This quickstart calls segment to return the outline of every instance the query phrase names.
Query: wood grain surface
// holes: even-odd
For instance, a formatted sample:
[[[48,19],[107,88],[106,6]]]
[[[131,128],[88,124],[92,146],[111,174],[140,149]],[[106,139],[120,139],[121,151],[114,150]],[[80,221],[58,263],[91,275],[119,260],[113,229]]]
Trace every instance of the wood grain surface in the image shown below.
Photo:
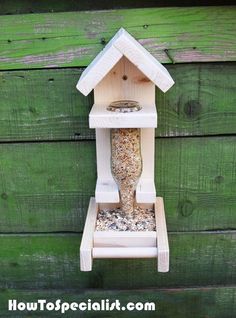
[[[236,26],[235,19],[236,7],[220,7],[155,8],[119,10],[72,12],[16,15],[0,16],[1,31],[0,36],[0,69],[21,69],[84,66],[88,65],[92,60],[122,25],[129,32],[162,63],[175,63],[217,61],[236,61],[235,47],[236,49],[235,37]]]

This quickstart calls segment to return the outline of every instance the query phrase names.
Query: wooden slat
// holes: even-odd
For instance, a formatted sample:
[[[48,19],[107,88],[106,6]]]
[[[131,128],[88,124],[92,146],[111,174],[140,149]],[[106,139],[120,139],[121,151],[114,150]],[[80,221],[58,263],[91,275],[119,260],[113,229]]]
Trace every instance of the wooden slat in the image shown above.
[[[177,8],[159,8],[82,12],[77,12],[6,16],[0,16],[1,31],[0,36],[0,69],[9,69],[51,67],[76,66],[87,66],[102,48],[104,41],[108,41],[121,26],[138,39],[142,45],[146,48],[162,63],[172,63],[212,61],[235,61],[236,57],[235,48],[235,13],[236,7],[207,7]]]
[[[201,138],[170,138],[167,142],[163,139],[158,139],[156,143],[156,187],[158,196],[162,196],[164,199],[167,222],[167,228],[170,230],[186,230],[191,228],[192,230],[226,229],[234,228],[236,224],[236,219],[235,210],[236,206],[235,193],[235,179],[236,141],[235,137],[214,137]]]
[[[158,252],[157,256],[158,260],[158,272],[168,272],[169,270],[169,245],[167,231],[165,213],[163,199],[162,197],[158,197],[156,198],[155,211],[156,224],[157,244]]]
[[[94,138],[94,130],[88,128],[88,114],[93,104],[92,94],[86,98],[77,91],[75,87],[81,73],[81,69],[58,69],[56,70],[41,70],[4,72],[0,73],[0,141],[33,140],[60,140],[89,139]],[[236,133],[236,63],[212,64],[205,63],[203,64],[169,65],[168,69],[177,83],[165,94],[156,91],[156,101],[158,112],[158,128],[156,132],[156,136],[176,136],[230,134]]]
[[[155,7],[159,6],[163,7],[170,6],[184,6],[217,5],[233,5],[235,2],[232,0],[216,0],[213,2],[210,0],[200,0],[196,1],[186,0],[135,0],[135,2],[132,0],[120,0],[116,1],[98,0],[82,0],[78,1],[70,0],[49,0],[45,1],[23,0],[20,1],[16,0],[1,0],[0,14],[14,14],[33,13],[37,13],[74,11],[85,10],[100,10],[128,8]]]
[[[72,69],[70,70],[41,70],[13,72],[1,72],[1,79],[0,102],[0,135],[1,141],[8,140],[46,140],[85,139],[94,138],[94,132],[88,129],[88,114],[93,102],[92,95],[85,97],[77,91],[75,87],[78,79],[81,74],[81,70]]]
[[[43,143],[39,144],[35,143],[1,145],[0,157],[1,161],[0,172],[1,178],[0,189],[0,223],[1,231],[7,232],[32,231],[46,232],[55,229],[55,231],[82,231],[89,201],[89,197],[94,194],[96,177],[95,149],[91,143],[81,142],[83,143]]]
[[[0,291],[0,304],[1,302],[0,315],[3,317],[12,317],[13,312],[7,311],[8,300],[11,299],[23,300],[29,302],[37,301],[39,299],[47,299],[48,302],[54,302],[58,299],[67,302],[87,302],[89,298],[94,302],[101,302],[102,300],[109,299],[110,303],[118,299],[122,305],[126,306],[129,301],[134,303],[141,302],[154,302],[155,306],[155,311],[122,311],[122,317],[126,318],[147,316],[150,318],[162,317],[169,318],[182,318],[184,313],[184,318],[203,318],[207,317],[211,318],[234,317],[236,313],[236,309],[234,300],[236,296],[236,287],[203,287],[197,288],[154,289],[148,290],[132,290],[132,292],[123,290],[82,290],[69,290],[65,289],[53,290],[36,290],[38,291],[9,289]],[[117,317],[117,311],[104,312],[104,311],[96,312],[96,317],[103,317],[107,314],[111,317]],[[58,311],[54,312],[43,312],[43,317],[58,317]],[[76,317],[80,316],[80,312],[68,311],[65,315],[72,317]],[[94,311],[86,311],[86,317],[94,317]]]
[[[120,247],[118,248],[137,247],[156,247],[157,245],[157,239],[156,232],[154,231],[141,231],[137,232],[125,231],[95,231],[93,236],[94,238],[94,247],[100,248],[103,247],[116,248]]]
[[[175,85],[165,94],[157,90],[156,98],[156,102],[158,113],[158,121],[157,136],[180,136],[203,135],[232,134],[236,134],[236,64],[232,63],[210,64],[203,63],[199,64],[173,65],[168,67],[170,73],[175,81]]]
[[[157,256],[157,248],[155,247],[124,247],[126,248],[120,247],[94,247],[93,250],[93,258],[96,259],[110,259],[108,258],[113,259],[111,258],[117,259],[121,258],[122,259],[127,258],[125,259],[133,258],[137,259],[139,256],[140,260],[142,258],[156,258]]]
[[[235,232],[199,233],[169,234],[170,248],[170,273],[156,273],[156,259],[94,260],[93,271],[88,273],[80,272],[79,261],[79,248],[81,235],[68,235],[63,234],[53,235],[0,235],[0,263],[1,273],[0,288],[28,288],[32,289],[45,288],[64,288],[68,286],[72,288],[98,288],[125,289],[188,286],[220,285],[235,284],[236,280],[235,262],[236,244],[235,245],[236,236]]]
[[[96,177],[95,144],[93,141],[83,142],[36,143],[0,144],[0,157],[1,161],[0,172],[1,177],[0,192],[0,232],[30,232],[65,231],[82,231],[90,196],[94,196]],[[236,207],[235,184],[236,137],[196,137],[194,138],[162,138],[156,140],[156,184],[157,194],[164,199],[168,231],[208,230],[213,229],[235,229],[235,211]]]
[[[83,230],[83,234],[80,247],[80,267],[81,271],[91,271],[92,269],[93,259],[92,255],[93,243],[93,235],[96,225],[97,215],[98,209],[98,205],[96,202],[94,197],[91,197],[88,209],[85,225]]]

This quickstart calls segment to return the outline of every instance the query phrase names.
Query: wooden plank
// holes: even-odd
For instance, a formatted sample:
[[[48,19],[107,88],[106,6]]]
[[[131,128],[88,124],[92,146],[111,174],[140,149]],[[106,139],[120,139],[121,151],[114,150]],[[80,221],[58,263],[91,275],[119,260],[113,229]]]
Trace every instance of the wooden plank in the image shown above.
[[[162,138],[157,140],[156,145],[156,157],[155,161],[156,165],[155,175],[157,194],[164,198],[168,230],[173,230],[184,231],[188,228],[193,230],[226,229],[234,228],[236,224],[235,207],[236,209],[236,201],[233,197],[235,193],[235,177],[236,143],[235,137],[218,137],[198,138],[170,138],[168,141]]]
[[[88,65],[91,61],[102,49],[104,42],[108,42],[118,29],[122,26],[141,42],[140,43],[162,63],[172,63],[218,61],[235,61],[236,55],[234,36],[235,36],[235,13],[236,7],[207,7],[177,8],[179,9],[173,8],[160,8],[81,12],[77,12],[7,16],[0,16],[1,31],[0,38],[0,69],[13,69],[50,67],[81,66]]]
[[[85,225],[83,230],[83,234],[81,243],[80,248],[80,267],[81,271],[91,271],[92,269],[93,257],[92,258],[93,242],[93,236],[96,224],[98,208],[98,204],[96,204],[95,198],[91,196],[86,218]]]
[[[192,1],[186,0],[144,0],[136,0],[135,2],[132,0],[120,0],[116,1],[98,0],[82,0],[78,1],[70,0],[49,0],[45,1],[23,0],[20,1],[16,0],[1,0],[0,13],[3,15],[31,13],[62,12],[70,11],[91,10],[100,10],[128,8],[155,7],[159,6],[163,7],[170,6],[185,6],[216,5],[233,5],[236,3],[231,0],[215,0],[213,4],[211,0],[198,0],[197,3]]]
[[[231,232],[185,233],[170,233],[169,240],[171,252],[170,265],[170,270],[168,274],[156,272],[156,259],[94,260],[93,271],[88,273],[81,272],[79,266],[79,247],[81,235],[66,234],[42,235],[0,235],[0,263],[1,273],[0,288],[44,289],[51,288],[64,288],[68,286],[81,289],[88,288],[135,289],[185,286],[224,285],[236,283],[235,259],[236,247],[236,231]]]
[[[0,173],[1,177],[0,192],[0,232],[32,232],[65,231],[82,231],[87,211],[90,196],[94,195],[96,179],[95,142],[91,141],[83,142],[78,142],[0,144],[0,156],[1,162]],[[156,140],[156,164],[155,175],[157,194],[164,197],[168,231],[178,231],[222,229],[235,229],[235,211],[236,207],[235,186],[235,169],[236,137],[196,137],[194,138],[162,138]]]
[[[120,259],[118,258],[125,259],[129,259],[133,258],[137,259],[146,258],[157,258],[157,248],[155,247],[103,247],[96,247],[94,248],[93,249],[93,258],[102,259]]]
[[[173,86],[174,82],[172,78],[165,67],[146,50],[134,37],[123,28],[121,28],[119,32],[119,36],[117,40],[113,45],[131,62],[150,80],[162,91],[165,92],[167,91]]]
[[[161,197],[157,197],[156,200],[155,208],[156,228],[157,242],[158,252],[157,256],[158,260],[158,272],[168,272],[169,270],[169,245],[167,231],[164,206],[163,198]]]
[[[176,82],[170,91],[164,94],[157,90],[156,102],[158,113],[158,121],[157,136],[180,136],[203,135],[228,134],[236,134],[236,113],[235,109],[236,99],[236,79],[235,64],[205,64],[169,66],[169,70]]]
[[[155,130],[152,128],[145,129],[141,129],[141,141],[142,163],[142,173],[140,178],[137,184],[136,191],[136,199],[137,203],[146,203],[155,202],[156,198],[156,190],[154,182],[155,170],[154,172],[155,160]]]
[[[1,180],[0,187],[0,222],[1,231],[8,232],[31,231],[47,232],[52,230],[59,231],[82,231],[87,211],[90,196],[94,194],[95,188],[96,174],[95,149],[91,143],[82,142],[82,143],[71,142],[71,143],[59,142],[61,143],[51,143],[1,144],[0,147],[1,168],[0,169]]]
[[[0,72],[0,141],[33,140],[61,140],[94,139],[94,130],[88,128],[88,115],[93,103],[92,95],[86,98],[76,90],[75,86],[81,73],[81,69],[59,69],[55,70],[41,70]],[[176,83],[168,93],[164,94],[159,91],[156,92],[156,103],[158,111],[158,127],[156,131],[156,136],[180,136],[199,135],[236,134],[236,113],[235,109],[236,99],[236,63],[212,64],[205,63],[203,64],[169,65],[168,68]]]
[[[75,89],[77,80],[81,74],[81,70],[71,69],[73,70],[45,70],[41,71],[37,70],[25,72],[26,71],[14,72],[5,72],[1,73],[0,108],[0,131],[1,141],[8,140],[60,140],[71,139],[76,140],[77,138],[84,139],[94,138],[94,132],[88,128],[88,117],[89,110],[92,105],[92,95],[86,98]]]
[[[113,112],[108,113],[107,108],[110,104],[96,104],[96,102],[93,106],[89,115],[89,124],[90,128],[138,128],[136,127],[145,128],[153,128],[157,127],[157,117],[156,108],[155,104],[143,104],[143,108],[136,112],[125,113]]]
[[[118,299],[122,305],[126,306],[129,301],[134,303],[141,302],[154,302],[155,306],[155,310],[146,312],[142,311],[122,311],[122,317],[126,318],[133,317],[140,317],[147,316],[151,318],[156,318],[157,316],[168,318],[182,318],[184,313],[184,318],[211,318],[234,317],[236,313],[236,309],[234,300],[236,295],[236,288],[228,286],[224,287],[202,287],[198,288],[186,288],[164,289],[138,290],[132,290],[132,292],[125,290],[85,290],[75,289],[39,290],[35,291],[29,290],[19,290],[11,289],[1,290],[0,295],[0,305],[1,303],[0,314],[3,317],[12,317],[13,312],[7,311],[8,300],[11,299],[23,300],[29,302],[37,301],[39,299],[47,299],[48,302],[54,302],[58,299],[68,302],[87,302],[89,298],[94,302],[101,302],[102,300],[109,299],[110,303]],[[43,312],[43,317],[58,317],[58,311],[52,311],[50,312]],[[80,312],[67,311],[66,315],[70,315],[70,317],[80,317]],[[117,317],[117,311],[105,312],[111,317]],[[94,317],[94,311],[86,311],[86,317]],[[104,317],[104,311],[100,312],[96,311],[96,317]]]
[[[94,59],[83,72],[76,86],[76,87],[83,95],[87,96],[99,83],[113,67],[122,57],[123,54],[116,48],[112,45],[111,40],[104,48]]]
[[[95,191],[95,195],[96,201],[100,203],[107,202],[112,203],[119,202],[120,198],[119,194],[118,187],[112,175],[110,167],[111,167],[111,143],[110,130],[106,129],[96,129],[96,155],[97,175],[97,179]]]
[[[94,234],[94,247],[99,247],[97,248],[104,247],[155,247],[157,246],[156,233],[155,231],[138,232],[118,231],[95,231]]]
[[[130,63],[145,76],[154,84],[164,92],[168,91],[174,82],[166,68],[156,59],[129,33],[125,29],[121,27],[104,48],[94,59],[83,72],[77,84],[76,88],[86,96],[102,81],[105,76],[109,73],[114,75],[114,71],[111,73],[112,68],[121,60],[122,56],[127,64]],[[122,78],[120,78],[119,82],[115,81],[115,86],[114,91],[120,87],[120,83],[123,83]],[[136,86],[131,84],[131,92],[127,89],[126,93],[131,94]],[[145,88],[144,84],[147,80],[143,80],[141,84]],[[128,80],[130,75],[124,74]],[[129,81],[125,82],[126,86]]]

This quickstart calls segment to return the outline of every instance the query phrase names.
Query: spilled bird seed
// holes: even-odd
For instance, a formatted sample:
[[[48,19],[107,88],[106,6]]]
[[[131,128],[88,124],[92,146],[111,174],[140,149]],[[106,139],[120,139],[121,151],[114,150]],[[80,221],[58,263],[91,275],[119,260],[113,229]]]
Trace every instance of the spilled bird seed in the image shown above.
[[[101,209],[98,213],[96,224],[96,231],[155,231],[156,229],[155,218],[155,214],[153,209],[147,209],[136,206],[133,212],[132,218],[126,216],[126,214],[120,208],[112,209]]]

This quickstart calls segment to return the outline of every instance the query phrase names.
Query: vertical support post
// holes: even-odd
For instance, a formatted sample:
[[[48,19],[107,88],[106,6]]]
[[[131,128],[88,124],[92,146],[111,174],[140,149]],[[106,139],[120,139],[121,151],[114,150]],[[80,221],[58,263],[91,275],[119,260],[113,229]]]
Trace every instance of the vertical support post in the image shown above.
[[[167,232],[165,216],[164,205],[163,198],[161,197],[157,197],[156,200],[155,208],[156,226],[157,240],[158,260],[158,272],[168,272],[169,270],[169,246]]]
[[[80,267],[81,271],[91,271],[92,269],[92,265],[93,257],[92,259],[93,240],[93,236],[95,228],[97,216],[98,209],[98,205],[96,202],[94,197],[92,197],[89,204],[88,211],[84,228],[83,235],[80,247]]]
[[[141,150],[142,154],[143,168],[141,176],[136,189],[136,197],[137,203],[155,203],[156,199],[156,191],[154,181],[154,176],[155,154],[155,128],[141,128]]]
[[[96,128],[96,148],[97,170],[97,181],[96,188],[95,192],[96,202],[101,203],[105,202],[114,203],[119,202],[119,195],[118,188],[112,176],[110,163],[111,157],[110,129],[104,128]]]

